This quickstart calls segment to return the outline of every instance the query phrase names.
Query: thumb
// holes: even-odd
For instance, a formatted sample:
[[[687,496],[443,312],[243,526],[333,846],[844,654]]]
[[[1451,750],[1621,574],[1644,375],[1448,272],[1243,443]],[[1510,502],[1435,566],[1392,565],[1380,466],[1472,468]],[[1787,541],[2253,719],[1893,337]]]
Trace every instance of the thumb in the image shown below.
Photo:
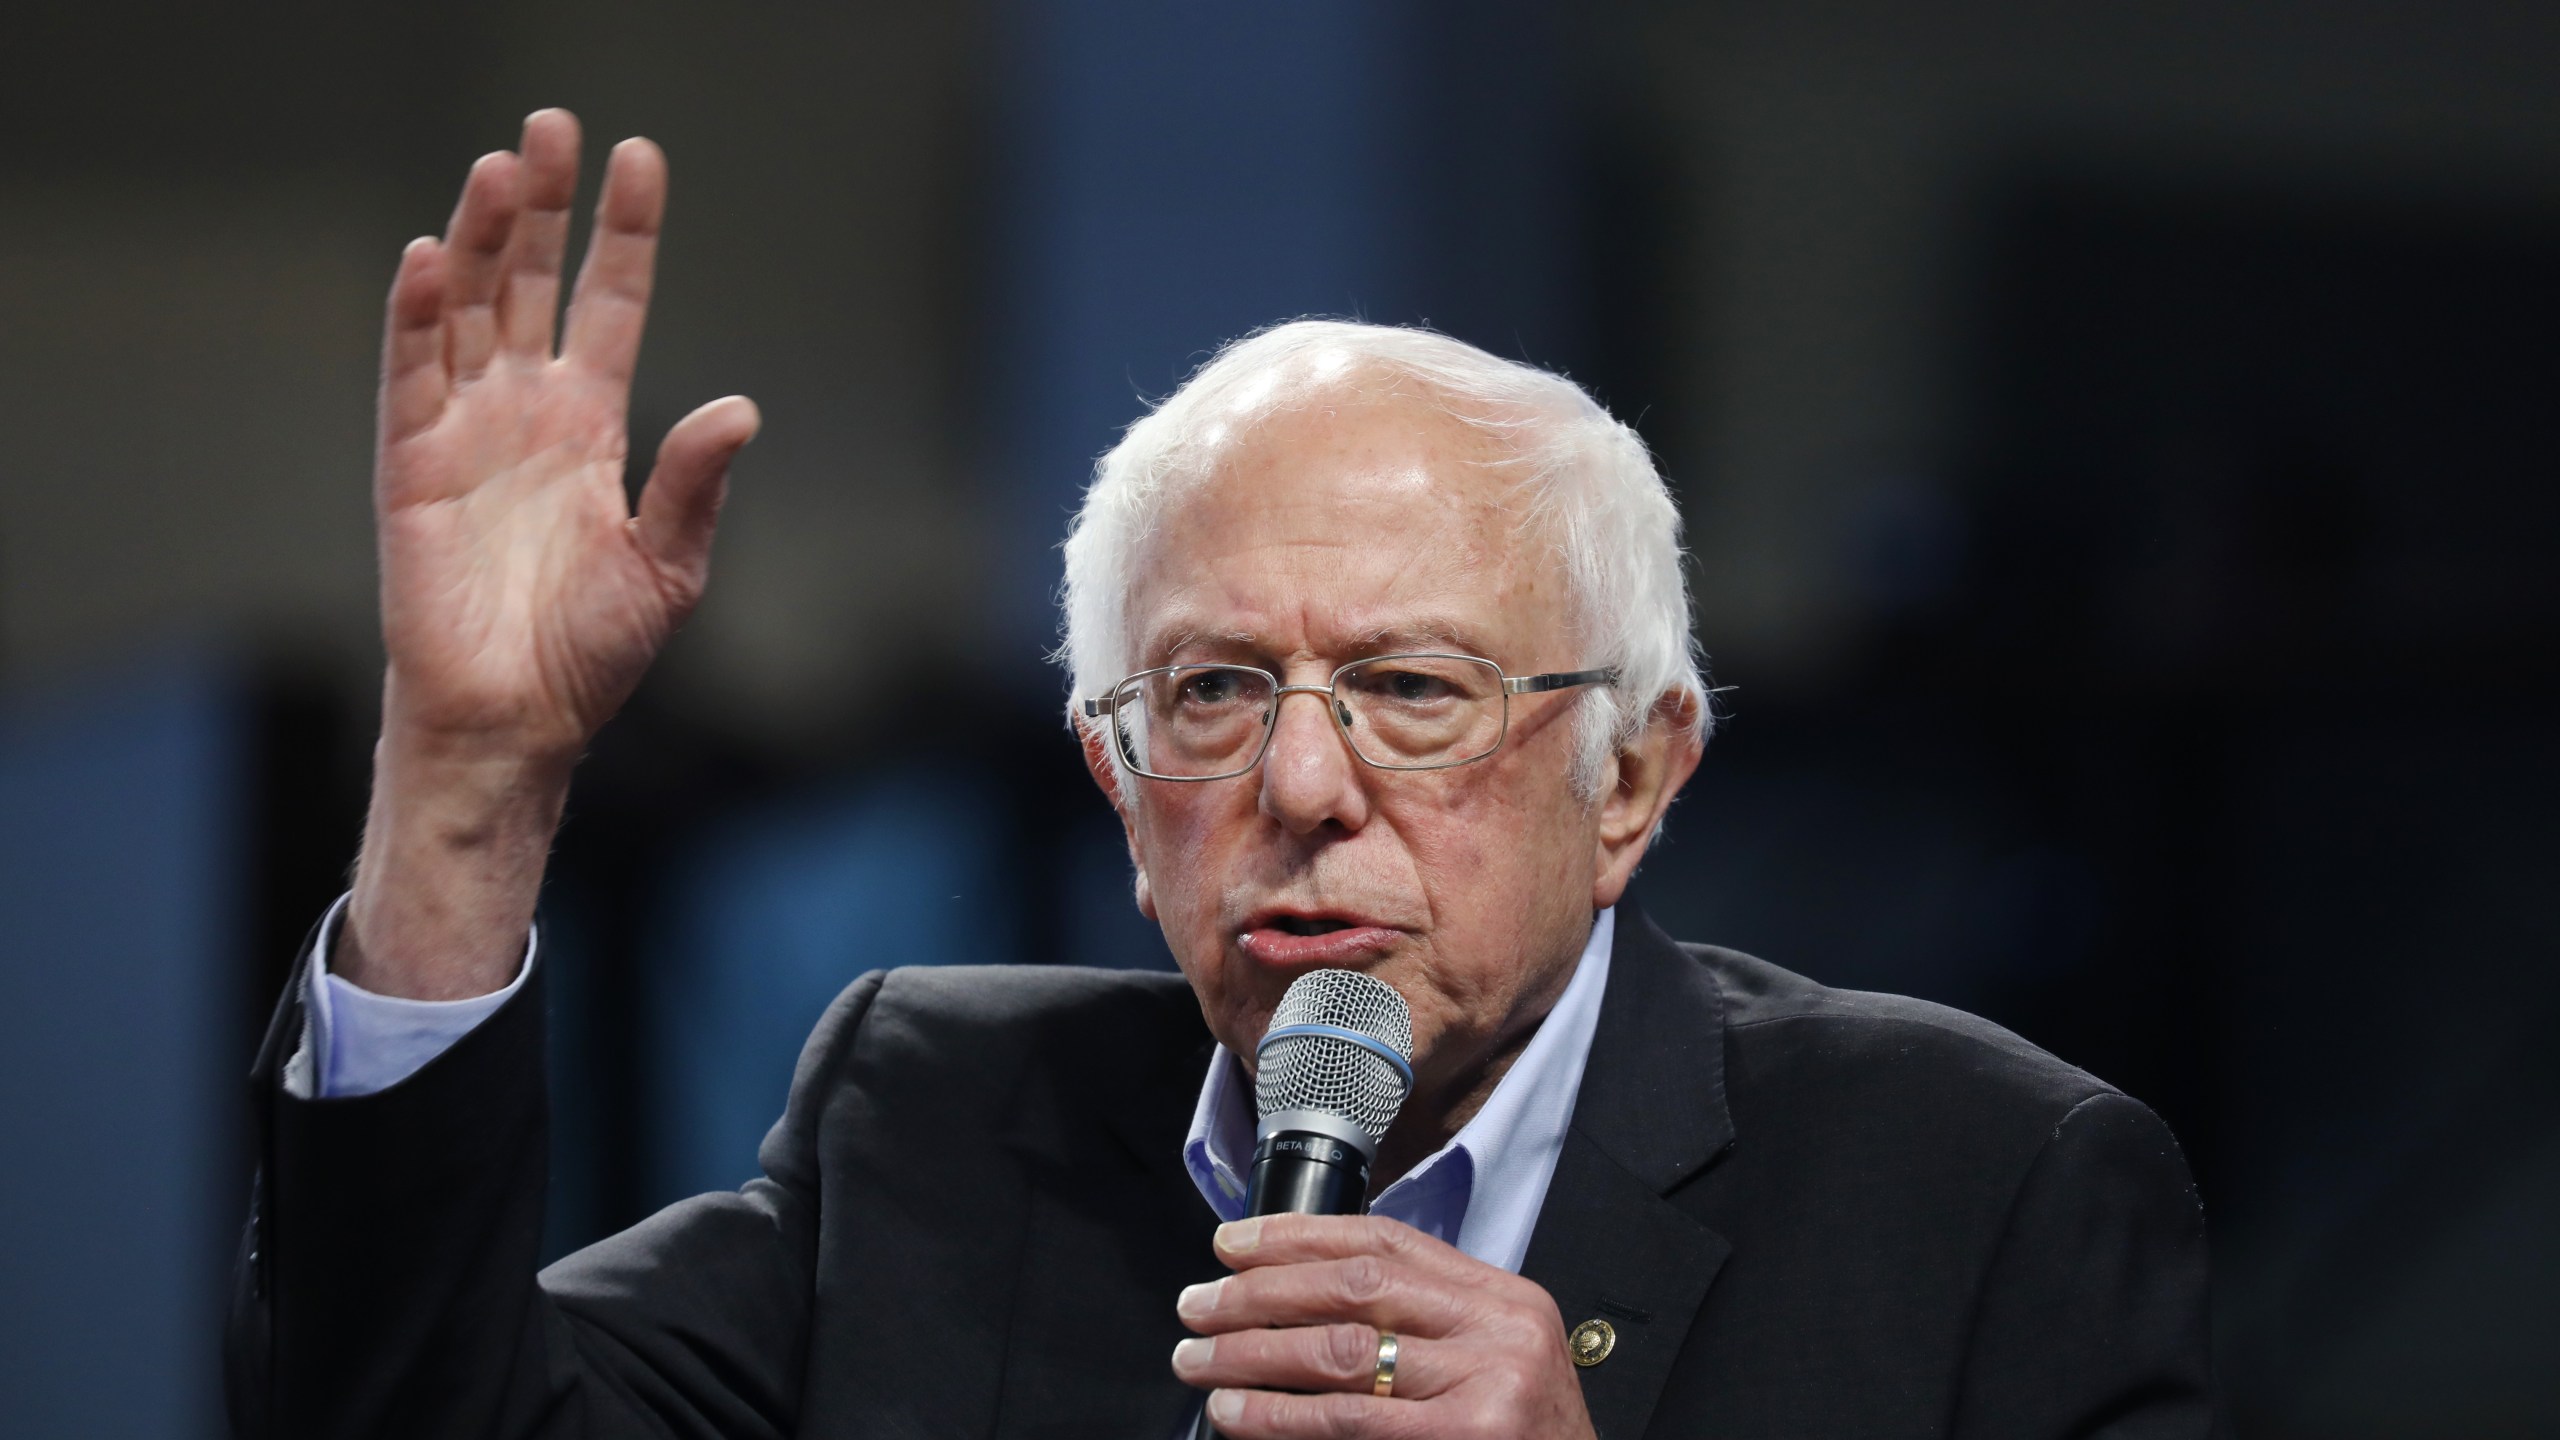
[[[708,403],[680,420],[662,442],[653,470],[640,495],[635,525],[640,544],[660,565],[697,583],[705,578],[717,515],[725,496],[728,469],[734,457],[760,430],[762,416],[754,403],[743,396],[730,396]]]

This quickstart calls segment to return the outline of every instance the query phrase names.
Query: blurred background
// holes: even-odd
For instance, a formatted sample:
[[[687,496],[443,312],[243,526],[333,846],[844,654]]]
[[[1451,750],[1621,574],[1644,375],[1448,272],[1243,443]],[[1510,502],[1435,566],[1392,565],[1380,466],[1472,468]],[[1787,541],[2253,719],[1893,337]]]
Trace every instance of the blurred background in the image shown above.
[[[294,947],[341,886],[358,837],[379,679],[367,486],[379,300],[403,240],[439,229],[465,166],[542,103],[575,107],[594,142],[645,131],[671,153],[675,196],[635,418],[638,453],[700,399],[750,392],[768,423],[737,474],[710,600],[582,770],[545,904],[558,1118],[551,1248],[565,1251],[691,1190],[740,1182],[819,1008],[863,969],[956,961],[1169,964],[1129,900],[1126,854],[1059,718],[1054,548],[1095,453],[1225,338],[1300,313],[1420,322],[1581,378],[1654,444],[1687,509],[1701,634],[1732,713],[1639,891],[1675,934],[1747,948],[1831,983],[1914,993],[1979,1011],[2153,1103],[2185,1140],[2212,1224],[2221,1373],[2238,1430],[2263,1438],[2560,1434],[2560,781],[2550,709],[2560,671],[2560,9],[2484,1],[2113,5],[1325,0],[1282,6],[1075,0],[703,7],[649,0],[256,7],[17,0],[0,26],[0,973],[0,1435],[213,1435],[219,1299],[247,1184],[245,1068]]]

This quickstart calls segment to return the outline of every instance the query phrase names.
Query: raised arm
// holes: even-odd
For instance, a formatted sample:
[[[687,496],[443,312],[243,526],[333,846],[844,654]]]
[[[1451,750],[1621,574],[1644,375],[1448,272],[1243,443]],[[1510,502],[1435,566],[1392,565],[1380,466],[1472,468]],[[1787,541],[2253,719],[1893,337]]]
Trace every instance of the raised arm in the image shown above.
[[[414,999],[450,999],[498,990],[514,975],[575,759],[630,693],[668,636],[701,597],[729,462],[760,424],[754,404],[735,395],[697,408],[667,434],[635,512],[624,496],[628,398],[646,315],[668,179],[663,154],[647,139],[624,140],[611,152],[591,240],[555,354],[555,320],[581,140],[569,113],[545,109],[526,120],[520,151],[488,154],[473,166],[443,238],[419,238],[404,250],[387,307],[374,478],[387,672],[372,795],[349,918],[332,968],[366,990]]]
[[[575,119],[547,110],[526,121],[521,152],[491,154],[474,165],[445,237],[410,244],[392,287],[383,353],[376,486],[387,675],[373,796],[353,901],[332,961],[338,974],[375,993],[438,1000],[502,989],[518,964],[571,767],[702,593],[728,463],[757,427],[755,407],[737,397],[708,404],[674,427],[634,514],[623,489],[627,397],[645,316],[666,181],[664,159],[646,140],[624,141],[610,158],[591,246],[555,353],[555,313],[579,147]],[[389,1088],[323,1099],[282,1084],[283,1058],[309,1018],[289,991],[258,1065],[259,1177],[235,1277],[226,1368],[235,1431],[245,1436],[781,1436],[793,1423],[813,1260],[816,1112],[800,1097],[763,1152],[767,1174],[736,1193],[701,1197],[563,1267],[565,1298],[537,1283],[548,1155],[540,975],[429,1065]],[[862,990],[812,1053],[833,1054],[859,1022]]]

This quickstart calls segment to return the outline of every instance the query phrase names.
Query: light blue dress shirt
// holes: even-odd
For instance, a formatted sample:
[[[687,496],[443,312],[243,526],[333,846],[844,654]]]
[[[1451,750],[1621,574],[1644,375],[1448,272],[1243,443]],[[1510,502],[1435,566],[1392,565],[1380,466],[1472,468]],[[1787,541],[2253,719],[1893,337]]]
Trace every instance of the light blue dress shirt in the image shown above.
[[[356,1097],[384,1091],[418,1071],[504,1005],[524,985],[536,958],[538,931],[528,934],[525,955],[514,980],[496,993],[450,1001],[422,1001],[381,995],[361,988],[329,971],[326,964],[351,897],[343,895],[324,917],[305,976],[303,995],[304,1028],[298,1047],[285,1066],[281,1081],[287,1093],[299,1099]]]
[[[1600,911],[1568,987],[1483,1106],[1446,1144],[1378,1194],[1369,1213],[1392,1217],[1505,1271],[1518,1272],[1563,1146],[1605,991],[1614,933],[1614,909]],[[1185,1165],[1203,1196],[1223,1220],[1242,1219],[1257,1128],[1251,1087],[1236,1057],[1221,1045],[1212,1060],[1184,1150]]]

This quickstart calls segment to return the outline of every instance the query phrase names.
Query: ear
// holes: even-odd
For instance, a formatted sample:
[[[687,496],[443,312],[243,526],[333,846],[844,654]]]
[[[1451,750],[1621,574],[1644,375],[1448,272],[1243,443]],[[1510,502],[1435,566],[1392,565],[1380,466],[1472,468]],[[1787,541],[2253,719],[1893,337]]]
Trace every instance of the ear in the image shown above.
[[[1080,720],[1075,723],[1088,771],[1122,823],[1134,873],[1134,896],[1138,909],[1151,921],[1157,918],[1137,832],[1138,817],[1131,797],[1124,789],[1128,778],[1117,768],[1110,753],[1107,728]]]
[[[1704,744],[1697,727],[1700,700],[1676,691],[1657,702],[1644,730],[1612,757],[1598,809],[1593,904],[1601,909],[1618,904],[1670,805],[1701,762]]]

